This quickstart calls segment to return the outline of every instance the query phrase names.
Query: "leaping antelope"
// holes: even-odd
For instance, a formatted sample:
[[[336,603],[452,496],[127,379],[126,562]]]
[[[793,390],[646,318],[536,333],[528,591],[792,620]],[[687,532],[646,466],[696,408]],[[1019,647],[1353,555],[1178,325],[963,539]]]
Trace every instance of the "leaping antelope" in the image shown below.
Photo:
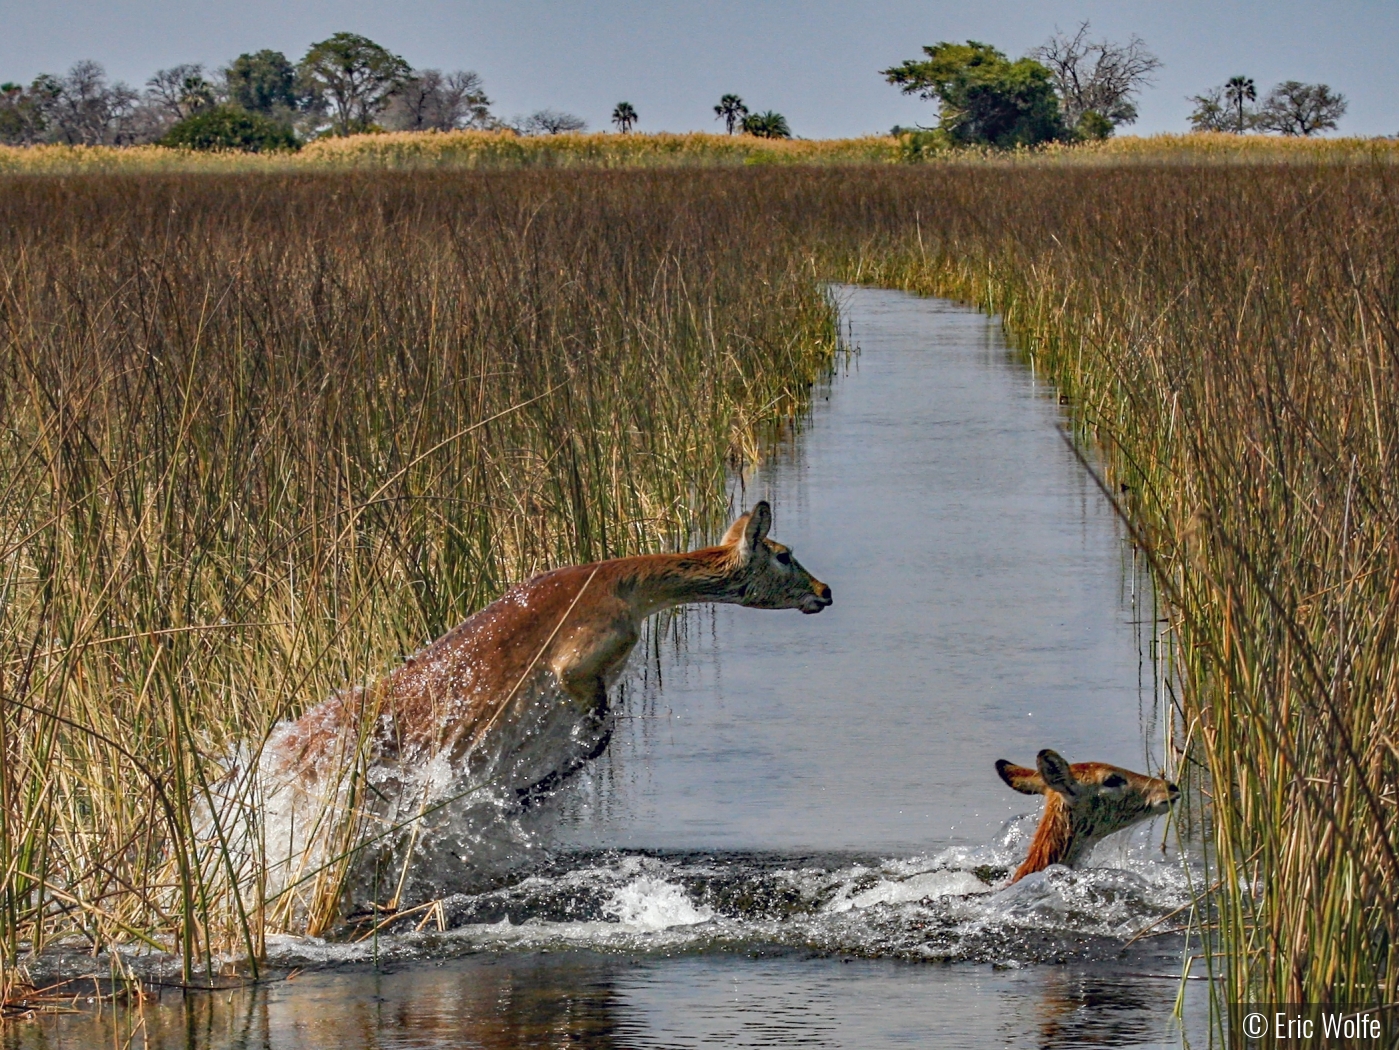
[[[1072,866],[1088,856],[1094,846],[1106,836],[1152,816],[1165,813],[1180,796],[1180,789],[1173,783],[1102,763],[1068,763],[1054,750],[1044,749],[1037,754],[1037,770],[1014,765],[1003,759],[996,762],[997,772],[1006,784],[1020,793],[1046,795],[1045,808],[1027,857],[1012,877],[1010,884],[1056,863]]]
[[[368,747],[370,764],[402,770],[445,762],[454,779],[467,770],[488,770],[493,783],[527,796],[551,787],[603,751],[611,733],[608,692],[637,641],[643,620],[659,611],[687,603],[727,603],[762,609],[796,609],[812,615],[832,604],[832,588],[812,577],[784,546],[768,538],[773,513],[762,500],[731,525],[719,545],[685,553],[637,556],[557,569],[524,582],[411,657],[375,684],[341,691],[275,734],[268,744],[278,778],[316,778],[319,768],[354,746],[365,720],[374,720]]]

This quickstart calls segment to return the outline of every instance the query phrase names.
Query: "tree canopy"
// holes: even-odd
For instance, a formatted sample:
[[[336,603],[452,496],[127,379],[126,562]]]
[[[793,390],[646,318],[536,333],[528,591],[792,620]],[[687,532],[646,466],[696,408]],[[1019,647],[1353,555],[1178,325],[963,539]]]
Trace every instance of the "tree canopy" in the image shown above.
[[[758,137],[782,139],[792,138],[788,122],[782,114],[770,110],[762,113],[755,113],[744,116],[741,123],[742,129],[745,133]]]
[[[109,82],[101,65],[90,61],[77,62],[65,76],[41,74],[28,85],[0,82],[0,144],[30,144],[44,142],[121,145],[160,142],[181,121],[224,106],[277,122],[300,142],[324,133],[343,134],[382,129],[414,130],[500,127],[478,74],[470,71],[413,70],[407,62],[367,38],[349,33],[338,33],[312,46],[298,65],[280,51],[267,49],[239,54],[223,68],[211,71],[198,64],[183,64],[156,71],[140,92],[121,82]],[[202,134],[214,135],[207,148],[252,148],[248,143],[274,143],[281,148],[292,140],[234,127],[233,114],[223,111],[192,140],[178,142],[183,147],[206,148]],[[566,115],[552,115],[579,127],[583,122]]]
[[[1256,85],[1252,78],[1242,75],[1235,75],[1222,85],[1210,89],[1202,94],[1188,97],[1196,105],[1189,118],[1193,132],[1227,132],[1241,134],[1257,125],[1257,112],[1251,104],[1257,97]]]
[[[497,125],[489,110],[491,101],[485,94],[480,76],[473,71],[460,70],[447,74],[435,69],[416,70],[396,88],[381,120],[388,129],[412,131],[434,130],[446,131],[464,128],[484,129]]]
[[[1346,98],[1325,84],[1306,84],[1292,79],[1276,85],[1267,96],[1256,117],[1257,127],[1287,135],[1309,136],[1322,131],[1336,129],[1348,106]]]
[[[622,101],[617,104],[612,113],[612,121],[620,133],[629,133],[639,118],[634,107],[627,101]]]
[[[750,113],[740,96],[733,94],[725,94],[714,108],[716,118],[725,122],[728,134],[733,134],[736,127],[740,127],[743,119]]]
[[[516,130],[525,135],[550,135],[586,131],[587,127],[586,121],[574,114],[550,109],[543,109],[532,113],[529,117],[516,121]]]
[[[305,95],[299,90],[296,68],[282,52],[265,49],[254,53],[243,53],[231,62],[225,72],[225,77],[228,99],[250,112],[271,116],[277,113],[297,110],[303,103]]]
[[[1011,62],[1002,52],[986,44],[968,40],[965,44],[942,42],[924,48],[925,60],[910,60],[880,72],[904,92],[940,102],[940,126],[955,143],[1009,147],[1031,145],[1065,137],[1065,130],[1050,70],[1029,57]]]
[[[1227,101],[1233,116],[1233,131],[1242,134],[1250,125],[1251,116],[1247,107],[1249,103],[1256,101],[1257,97],[1256,85],[1252,78],[1242,75],[1237,75],[1230,78],[1223,87],[1223,96]]]
[[[1163,64],[1146,46],[1142,39],[1133,35],[1125,45],[1106,40],[1094,41],[1089,38],[1090,22],[1083,21],[1073,37],[1056,32],[1046,43],[1030,52],[1030,57],[1048,67],[1058,96],[1064,123],[1085,138],[1105,138],[1117,127],[1135,122],[1137,115],[1135,99],[1141,88],[1151,83],[1151,74]]]
[[[412,70],[406,61],[365,37],[356,34],[341,32],[311,46],[298,67],[303,77],[330,106],[332,127],[337,134],[344,135],[369,129],[394,92],[411,74]]]
[[[1254,80],[1241,74],[1200,95],[1189,97],[1197,105],[1190,118],[1193,130],[1243,133],[1250,130],[1271,131],[1287,135],[1308,136],[1336,128],[1348,105],[1346,98],[1325,84],[1308,84],[1293,80],[1283,82],[1273,87],[1260,105],[1252,105],[1258,97]]]
[[[212,107],[216,101],[216,88],[205,78],[202,64],[182,64],[171,68],[159,70],[147,81],[147,98],[161,108],[175,120],[180,120],[204,109]]]
[[[290,127],[263,115],[249,112],[236,105],[223,104],[197,113],[173,125],[160,141],[160,145],[197,150],[236,150],[248,152],[267,152],[277,150],[296,150],[300,146]]]

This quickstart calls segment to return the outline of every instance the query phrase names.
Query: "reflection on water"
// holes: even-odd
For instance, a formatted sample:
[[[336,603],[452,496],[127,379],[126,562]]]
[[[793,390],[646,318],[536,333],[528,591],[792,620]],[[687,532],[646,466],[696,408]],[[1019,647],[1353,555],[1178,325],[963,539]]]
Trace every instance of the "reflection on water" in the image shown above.
[[[1126,942],[1189,898],[1184,866],[1159,820],[1104,842],[1087,871],[1050,870],[1003,890],[1004,873],[1023,855],[1039,802],[1010,792],[993,770],[997,757],[1030,765],[1039,748],[1154,773],[1162,766],[1162,708],[1150,654],[1157,626],[1151,596],[1129,562],[1108,508],[1058,435],[1059,405],[1007,351],[996,323],[958,306],[889,292],[843,289],[851,336],[861,351],[804,428],[743,483],[742,504],[767,497],[777,510],[773,534],[834,588],[836,604],[817,618],[723,607],[690,613],[636,666],[610,750],[518,829],[529,866],[500,885],[446,899],[426,930],[398,929],[357,945],[280,937],[271,944],[272,963],[297,977],[256,988],[183,996],[174,990],[136,1010],[45,1019],[4,1029],[4,1048],[127,1046],[175,1048],[798,1046],[1182,1046],[1183,1034],[1172,1018],[1182,946],[1170,936]],[[1199,983],[1186,990],[1189,1022],[1202,1027],[1204,994]]]
[[[711,954],[665,958],[578,953],[478,955],[430,966],[312,972],[255,989],[187,995],[171,992],[139,1011],[41,1020],[4,1030],[3,1050],[72,1050],[131,1045],[168,1050],[192,1047],[297,1050],[475,1047],[499,1050],[540,1047],[813,1047],[818,1048],[1032,1046],[1041,1047],[1179,1047],[1183,1036],[1170,1014],[1174,983],[1114,976],[1115,964],[999,970],[986,966],[937,967],[866,959]]]

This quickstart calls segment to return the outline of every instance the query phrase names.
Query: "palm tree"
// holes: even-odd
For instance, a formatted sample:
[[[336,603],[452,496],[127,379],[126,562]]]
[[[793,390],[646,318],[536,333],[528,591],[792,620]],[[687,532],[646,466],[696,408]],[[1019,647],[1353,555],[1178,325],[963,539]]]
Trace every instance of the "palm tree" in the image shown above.
[[[726,94],[721,97],[720,103],[714,107],[718,119],[724,120],[729,134],[733,134],[735,129],[749,113],[748,109],[739,96],[732,94]]]
[[[617,104],[612,113],[611,119],[621,133],[628,133],[638,120],[638,114],[630,102],[622,101]]]
[[[757,137],[786,139],[791,138],[791,131],[786,119],[782,114],[772,111],[745,116],[742,121],[742,130],[746,133]]]
[[[1255,83],[1253,79],[1241,75],[1232,77],[1225,84],[1225,95],[1234,109],[1236,114],[1235,129],[1236,133],[1242,133],[1245,129],[1244,101],[1255,101],[1257,96]]]

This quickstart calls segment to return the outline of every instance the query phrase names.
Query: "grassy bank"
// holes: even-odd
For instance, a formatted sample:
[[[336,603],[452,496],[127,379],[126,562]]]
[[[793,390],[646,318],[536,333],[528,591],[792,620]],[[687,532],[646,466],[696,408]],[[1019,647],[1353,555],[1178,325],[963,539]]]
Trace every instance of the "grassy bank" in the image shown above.
[[[1395,998],[1399,755],[1399,505],[1393,457],[1399,430],[1399,169],[1323,145],[1284,145],[1293,163],[1063,163],[487,173],[270,172],[258,176],[10,178],[0,199],[0,548],[3,552],[3,789],[4,951],[62,936],[178,944],[190,955],[251,947],[286,918],[190,822],[219,757],[342,684],[373,675],[525,574],[551,564],[678,544],[718,516],[724,463],[749,446],[758,421],[801,409],[807,385],[830,361],[831,319],[816,281],[830,276],[961,297],[995,311],[1070,399],[1082,436],[1105,449],[1109,487],[1152,563],[1172,617],[1183,769],[1196,762],[1209,800],[1213,897],[1196,918],[1232,989],[1282,1000]],[[311,928],[334,920],[334,879]]]
[[[155,146],[119,147],[49,145],[0,148],[0,174],[280,172],[338,170],[384,170],[457,169],[719,167],[747,165],[816,166],[910,163],[961,166],[1184,164],[1258,165],[1399,160],[1399,141],[1349,138],[1320,139],[1255,135],[1197,134],[1113,138],[1102,142],[1047,147],[1008,153],[970,149],[954,151],[923,150],[915,136],[874,136],[836,140],[773,140],[744,135],[651,133],[622,135],[602,133],[523,137],[508,132],[376,133],[316,140],[295,154],[198,153]]]
[[[290,922],[285,902],[266,899],[256,858],[232,858],[223,843],[256,841],[256,828],[202,826],[198,816],[234,748],[255,749],[273,724],[352,682],[372,678],[521,579],[553,565],[683,546],[725,519],[725,467],[750,453],[761,423],[797,412],[833,358],[834,318],[807,262],[764,225],[757,196],[720,196],[691,179],[634,175],[629,178],[294,176],[10,180],[0,198],[0,672],[1,956],[75,937],[91,947],[136,942],[181,950],[191,968],[215,951],[258,954],[264,934]],[[336,921],[337,869],[321,878],[306,925],[314,931]]]

